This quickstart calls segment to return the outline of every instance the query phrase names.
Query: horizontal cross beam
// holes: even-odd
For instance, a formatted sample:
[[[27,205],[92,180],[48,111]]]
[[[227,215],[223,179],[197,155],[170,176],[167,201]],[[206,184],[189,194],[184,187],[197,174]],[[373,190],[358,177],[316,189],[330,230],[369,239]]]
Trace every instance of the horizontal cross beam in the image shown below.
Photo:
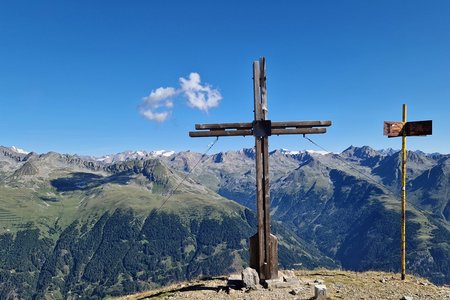
[[[328,121],[298,121],[278,122],[272,122],[272,127],[273,129],[282,128],[301,128],[322,127],[328,127],[332,125],[332,122],[327,120]]]
[[[253,134],[253,130],[251,129],[240,129],[236,130],[215,130],[207,131],[189,132],[189,136],[192,137],[211,137],[232,136],[252,136]]]
[[[252,129],[253,125],[252,123],[219,123],[217,124],[195,124],[195,129],[198,130],[208,130],[227,129]]]
[[[255,128],[253,123],[219,123],[217,124],[195,124],[195,129],[201,131],[193,131],[189,132],[189,137],[210,137],[233,136],[249,136],[254,135]],[[291,121],[287,122],[271,122],[271,134],[274,135],[303,134],[319,134],[326,133],[326,127],[331,126],[331,121]]]
[[[290,121],[286,122],[272,122],[272,129],[279,128],[285,128],[289,127],[298,128],[323,127],[331,126],[331,121]],[[195,127],[196,130],[206,130],[227,129],[253,129],[253,123],[219,123],[217,124],[196,124]]]
[[[326,133],[326,128],[289,128],[285,129],[272,129],[272,135],[280,135],[299,134],[321,134]]]

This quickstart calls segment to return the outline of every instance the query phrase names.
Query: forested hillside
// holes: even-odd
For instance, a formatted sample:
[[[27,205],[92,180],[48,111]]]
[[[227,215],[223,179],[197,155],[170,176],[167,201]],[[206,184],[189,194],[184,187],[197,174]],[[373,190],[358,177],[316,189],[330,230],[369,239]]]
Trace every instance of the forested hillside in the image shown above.
[[[208,189],[189,180],[185,182],[173,193],[175,186],[182,182],[181,174],[170,169],[157,159],[133,160],[111,164],[100,164],[75,157],[51,153],[43,155],[17,155],[3,149],[2,164],[2,185],[0,189],[1,220],[0,235],[0,299],[41,299],[45,298],[64,299],[99,299],[107,295],[120,295],[192,278],[230,273],[240,269],[248,260],[248,237],[256,232],[256,221],[254,212],[236,203],[220,196]],[[281,223],[274,223],[273,228],[280,240],[280,265],[291,268],[300,263],[310,268],[322,265],[333,267],[337,265],[332,260],[323,256],[319,250],[303,241]],[[30,164],[34,172],[28,172]]]
[[[3,147],[0,152],[0,299],[24,298],[93,299],[111,295],[120,295],[151,288],[177,281],[206,276],[221,275],[236,271],[246,265],[248,260],[248,237],[256,232],[254,206],[254,151],[250,149],[204,156],[193,152],[172,153],[162,156],[149,155],[128,157],[124,155],[114,161],[106,162],[91,158],[52,153],[42,154],[25,154]],[[271,170],[272,230],[278,236],[280,266],[288,268],[340,267],[352,270],[370,270],[399,271],[399,244],[400,204],[396,191],[399,187],[399,154],[395,152],[376,151],[367,147],[351,147],[339,155],[308,152],[273,151],[270,155]],[[449,201],[447,191],[449,180],[448,155],[415,153],[410,151],[408,158],[407,272],[424,276],[436,283],[450,283],[450,258]],[[188,179],[182,180],[188,172],[192,172]],[[191,169],[202,158],[196,170]]]

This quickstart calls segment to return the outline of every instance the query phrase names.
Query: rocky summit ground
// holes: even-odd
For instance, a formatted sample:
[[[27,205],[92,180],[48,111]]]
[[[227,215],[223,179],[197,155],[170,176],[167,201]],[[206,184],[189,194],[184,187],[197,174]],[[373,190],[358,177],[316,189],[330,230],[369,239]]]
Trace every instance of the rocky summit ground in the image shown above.
[[[408,275],[405,281],[401,280],[399,274],[380,272],[353,272],[337,270],[333,271],[319,269],[321,270],[297,270],[290,273],[298,279],[297,286],[253,290],[249,291],[244,288],[230,288],[227,284],[227,277],[218,277],[176,284],[162,288],[133,295],[116,298],[117,300],[176,299],[298,299],[314,299],[314,286],[321,283],[325,284],[327,288],[327,299],[415,299],[450,299],[450,286],[437,286],[422,278]]]

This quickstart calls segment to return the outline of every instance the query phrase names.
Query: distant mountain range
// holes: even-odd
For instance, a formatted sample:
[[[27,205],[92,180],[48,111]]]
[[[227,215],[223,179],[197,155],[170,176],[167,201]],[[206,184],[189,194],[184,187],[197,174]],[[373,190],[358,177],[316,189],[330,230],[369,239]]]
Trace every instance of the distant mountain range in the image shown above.
[[[203,156],[194,152],[152,151],[130,151],[102,157],[84,157],[54,153],[39,154],[0,146],[0,299],[31,298],[40,299],[46,297],[73,299],[79,296],[92,299],[132,292],[175,281],[201,276],[219,275],[237,270],[248,262],[248,237],[255,232],[255,154],[252,148]],[[340,154],[310,151],[277,150],[270,153],[272,228],[280,240],[280,264],[284,267],[340,267],[352,270],[372,269],[398,271],[400,264],[400,155],[392,149],[378,151],[365,146],[348,148]],[[450,155],[417,152],[408,152],[407,272],[427,277],[437,283],[450,283]]]

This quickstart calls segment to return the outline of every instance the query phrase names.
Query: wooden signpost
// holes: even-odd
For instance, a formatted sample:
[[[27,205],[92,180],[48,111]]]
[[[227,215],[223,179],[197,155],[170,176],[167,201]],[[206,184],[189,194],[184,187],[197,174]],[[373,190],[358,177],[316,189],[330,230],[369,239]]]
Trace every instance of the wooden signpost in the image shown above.
[[[190,137],[210,137],[233,136],[255,136],[256,160],[256,175],[257,225],[257,233],[250,238],[250,267],[255,268],[259,275],[261,280],[265,280],[278,278],[278,257],[277,238],[271,234],[270,223],[269,162],[268,137],[272,135],[301,134],[317,134],[326,132],[326,127],[331,125],[331,121],[305,121],[273,122],[268,119],[268,115],[266,89],[266,66],[264,56],[258,61],[253,62],[254,115],[254,122],[241,123],[199,124],[194,125],[197,131],[189,132]]]
[[[408,136],[424,136],[432,134],[432,123],[431,119],[426,121],[405,122],[384,122],[384,135],[387,135],[389,137],[396,137],[403,136],[403,132]]]
[[[407,155],[406,146],[406,136],[424,136],[432,134],[432,121],[430,120],[425,121],[407,122],[407,108],[406,104],[403,104],[403,115],[402,122],[384,122],[384,135],[391,137],[402,137],[402,162],[401,166],[402,172],[402,199],[401,244],[401,277],[404,281],[406,277],[406,153]]]

